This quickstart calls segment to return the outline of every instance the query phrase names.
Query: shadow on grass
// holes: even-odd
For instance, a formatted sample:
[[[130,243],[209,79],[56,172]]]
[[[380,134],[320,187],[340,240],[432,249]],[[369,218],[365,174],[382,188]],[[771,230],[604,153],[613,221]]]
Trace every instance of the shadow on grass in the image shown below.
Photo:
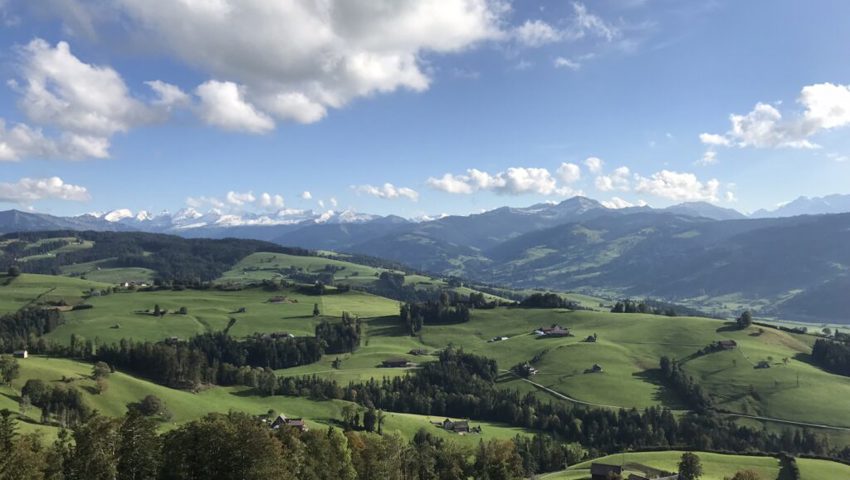
[[[367,334],[371,336],[405,337],[409,336],[405,327],[401,323],[397,316],[384,316],[382,317],[369,318],[366,322],[369,328]]]
[[[741,330],[735,322],[725,322],[724,325],[716,329],[717,333],[737,331]]]
[[[6,393],[2,393],[1,395],[15,402],[16,403],[20,403],[21,397],[18,395],[8,394]]]
[[[636,372],[631,375],[645,382],[658,387],[653,396],[653,400],[666,407],[673,409],[686,409],[690,407],[684,402],[679,394],[673,389],[667,386],[663,381],[663,376],[660,369],[651,369],[638,372]]]

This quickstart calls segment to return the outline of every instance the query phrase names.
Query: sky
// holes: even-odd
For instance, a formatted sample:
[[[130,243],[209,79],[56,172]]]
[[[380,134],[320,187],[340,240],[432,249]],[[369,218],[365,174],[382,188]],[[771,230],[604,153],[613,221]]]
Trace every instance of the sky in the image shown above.
[[[156,212],[186,208],[285,215],[298,210],[344,210],[415,217],[472,213],[505,205],[523,206],[584,195],[614,208],[646,204],[658,207],[689,201],[705,201],[746,212],[777,206],[798,197],[850,192],[850,2],[773,0],[684,2],[676,0],[585,0],[581,1],[427,0],[0,0],[0,206],[63,215],[126,209]]]

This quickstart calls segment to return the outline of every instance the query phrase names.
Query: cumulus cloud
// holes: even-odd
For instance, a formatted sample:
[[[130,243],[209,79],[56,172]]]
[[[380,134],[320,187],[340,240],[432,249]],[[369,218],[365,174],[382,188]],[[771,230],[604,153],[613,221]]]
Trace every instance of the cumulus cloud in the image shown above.
[[[231,205],[236,206],[241,206],[247,203],[251,203],[256,201],[256,197],[250,192],[241,193],[233,191],[229,191],[226,195],[226,202]]]
[[[563,162],[557,170],[557,174],[559,179],[563,182],[568,184],[573,183],[581,179],[581,171],[580,166],[572,163]]]
[[[61,178],[56,176],[47,178],[23,178],[14,183],[0,183],[0,202],[4,202],[20,204],[29,204],[36,201],[47,199],[54,199],[72,201],[85,201],[90,200],[90,195],[85,187],[65,183]]]
[[[699,136],[703,143],[713,146],[730,146],[760,148],[819,148],[817,144],[810,140],[812,136],[822,132],[850,125],[850,86],[827,83],[804,86],[796,102],[803,107],[802,114],[788,118],[784,117],[776,106],[760,102],[747,114],[731,114],[730,118],[731,128],[724,135],[704,133]]]
[[[309,191],[305,191],[301,193],[300,198],[304,200],[309,200],[313,198],[311,192]]]
[[[697,165],[705,166],[712,165],[717,163],[717,154],[715,150],[709,149],[703,153],[703,156],[697,161]]]
[[[391,183],[386,183],[381,186],[365,185],[351,187],[360,193],[384,199],[393,199],[406,198],[412,201],[418,201],[419,193],[412,189],[407,187],[397,187]]]
[[[469,194],[479,191],[490,191],[500,194],[517,195],[530,193],[543,195],[564,194],[569,190],[558,189],[556,180],[546,168],[511,167],[505,171],[492,174],[475,169],[468,169],[466,174],[457,175],[448,173],[438,178],[431,177],[426,182],[432,188],[454,194]]]
[[[265,133],[274,129],[275,124],[271,117],[258,110],[244,99],[243,89],[233,82],[223,82],[211,80],[200,85],[195,92],[200,99],[199,112],[201,119],[207,123],[227,130],[240,131],[251,133]]]
[[[729,146],[731,142],[729,139],[722,135],[716,134],[705,133],[701,133],[699,136],[700,141],[704,144],[708,145],[717,146]]]
[[[595,181],[595,185],[598,190],[603,191],[619,190],[626,191],[630,189],[630,169],[625,166],[621,166],[608,175],[601,175],[596,177]]]
[[[284,199],[281,195],[277,194],[273,195],[265,192],[260,195],[259,200],[259,205],[264,208],[281,209],[285,206]]]
[[[72,54],[68,42],[59,42],[55,48],[43,40],[36,39],[20,49],[22,64],[21,68],[24,84],[17,86],[22,95],[19,105],[31,121],[39,124],[55,126],[67,131],[93,135],[108,136],[152,121],[155,117],[154,113],[148,106],[133,98],[120,75],[110,67],[87,64]]]
[[[423,0],[404,2],[392,0],[343,0],[320,2],[269,2],[265,0],[218,0],[206,2],[174,2],[170,0],[119,0],[116,8],[149,38],[156,39],[155,47],[206,72],[212,78],[242,86],[243,100],[265,114],[279,119],[307,123],[322,119],[328,109],[339,108],[356,98],[403,89],[422,91],[430,86],[429,73],[419,60],[424,52],[450,53],[462,51],[483,41],[505,37],[501,27],[506,9],[502,3],[485,0]],[[254,118],[247,131],[257,132],[268,131],[267,121]]]
[[[665,170],[653,174],[649,177],[635,176],[635,192],[644,193],[676,201],[704,201],[717,202],[721,183],[716,179],[711,179],[702,183],[693,173],[685,173]]]
[[[121,76],[111,67],[86,63],[74,55],[68,43],[60,42],[53,46],[40,38],[17,48],[17,76],[7,83],[19,95],[18,106],[32,125],[19,123],[7,130],[4,121],[0,118],[0,160],[20,160],[26,158],[54,158],[63,159],[108,158],[111,135],[164,119],[169,109],[187,104],[188,96],[175,86],[158,80],[146,82],[158,97],[149,105],[134,98]],[[52,136],[43,133],[42,126],[56,129],[59,133]]]
[[[152,103],[167,108],[188,106],[191,102],[191,97],[177,86],[158,80],[144,82],[156,93],[157,99]]]
[[[601,172],[604,164],[603,160],[597,157],[588,157],[584,162],[585,165],[591,173],[596,174]]]

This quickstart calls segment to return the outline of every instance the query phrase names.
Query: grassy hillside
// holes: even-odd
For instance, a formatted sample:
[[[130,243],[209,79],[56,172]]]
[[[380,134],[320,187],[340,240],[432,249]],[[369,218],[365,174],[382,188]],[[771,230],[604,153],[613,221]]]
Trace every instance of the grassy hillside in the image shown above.
[[[23,274],[17,277],[11,277],[2,272],[0,276],[0,314],[15,311],[32,303],[64,300],[70,305],[82,302],[84,292],[93,289],[99,290],[111,286],[104,283],[57,276],[32,274]]]
[[[339,318],[344,311],[363,317],[370,317],[397,314],[398,308],[397,302],[357,291],[319,296],[309,296],[292,291],[268,292],[258,288],[252,288],[239,291],[225,292],[215,290],[143,291],[113,294],[89,299],[94,308],[66,313],[66,323],[47,336],[61,342],[67,342],[72,334],[109,343],[125,338],[140,340],[159,340],[174,336],[186,338],[198,333],[225,329],[230,317],[238,320],[230,332],[236,336],[244,336],[257,332],[276,332],[287,331],[296,335],[313,335],[315,323],[322,319],[312,317],[313,305],[318,302],[322,316]],[[157,317],[144,311],[153,311],[155,305],[172,312],[163,317]],[[278,296],[287,297],[283,303],[273,303],[268,300]],[[175,314],[182,306],[187,308],[187,315]],[[236,313],[244,307],[245,313]]]
[[[138,401],[148,394],[153,394],[163,400],[173,415],[172,421],[162,427],[166,429],[200,417],[210,412],[241,411],[258,415],[264,414],[270,410],[292,417],[302,417],[306,419],[310,428],[325,428],[341,418],[341,409],[348,403],[343,401],[312,401],[308,399],[277,396],[263,397],[244,387],[211,387],[197,394],[160,386],[139,378],[119,372],[114,373],[108,377],[108,389],[102,394],[95,394],[95,383],[91,376],[91,364],[69,360],[34,356],[20,362],[21,372],[19,379],[13,382],[12,389],[4,387],[0,390],[0,409],[7,408],[14,412],[18,411],[18,393],[27,379],[40,379],[50,383],[64,382],[82,390],[86,404],[105,415],[122,416],[128,403]],[[384,427],[387,432],[397,431],[408,439],[422,427],[437,435],[474,445],[482,438],[510,438],[518,434],[529,433],[521,429],[484,422],[471,422],[482,427],[482,434],[465,436],[451,434],[433,426],[428,422],[443,420],[420,415],[388,413]],[[33,423],[20,422],[24,431],[34,430],[43,431],[50,436],[55,429],[34,424],[40,416],[38,409],[32,408],[27,415]]]
[[[780,469],[779,460],[771,457],[757,457],[738,455],[725,455],[701,452],[697,452],[703,466],[704,474],[700,480],[722,480],[726,477],[731,477],[737,471],[747,469],[755,471],[765,480],[777,479]],[[619,465],[625,465],[628,473],[641,473],[640,465],[668,471],[676,472],[678,462],[683,452],[677,451],[630,453],[614,455],[594,460],[595,462]],[[817,480],[850,478],[850,466],[821,460],[797,459],[802,480]],[[541,476],[540,479],[553,480],[585,480],[590,478],[590,461],[571,467],[564,471]]]

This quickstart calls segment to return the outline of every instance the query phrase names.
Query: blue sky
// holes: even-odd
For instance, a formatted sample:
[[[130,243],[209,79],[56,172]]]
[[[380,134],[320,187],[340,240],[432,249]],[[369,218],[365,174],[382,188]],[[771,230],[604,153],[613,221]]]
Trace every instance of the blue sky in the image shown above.
[[[474,212],[503,205],[520,206],[582,194],[619,207],[647,202],[655,207],[699,199],[749,212],[803,196],[850,193],[850,43],[849,2],[613,0],[558,2],[465,0],[288,2],[218,0],[18,1],[1,1],[0,72],[6,81],[0,89],[0,208],[27,208],[61,215],[124,208],[157,212],[188,207],[275,213],[287,209],[343,209],[408,216]]]

